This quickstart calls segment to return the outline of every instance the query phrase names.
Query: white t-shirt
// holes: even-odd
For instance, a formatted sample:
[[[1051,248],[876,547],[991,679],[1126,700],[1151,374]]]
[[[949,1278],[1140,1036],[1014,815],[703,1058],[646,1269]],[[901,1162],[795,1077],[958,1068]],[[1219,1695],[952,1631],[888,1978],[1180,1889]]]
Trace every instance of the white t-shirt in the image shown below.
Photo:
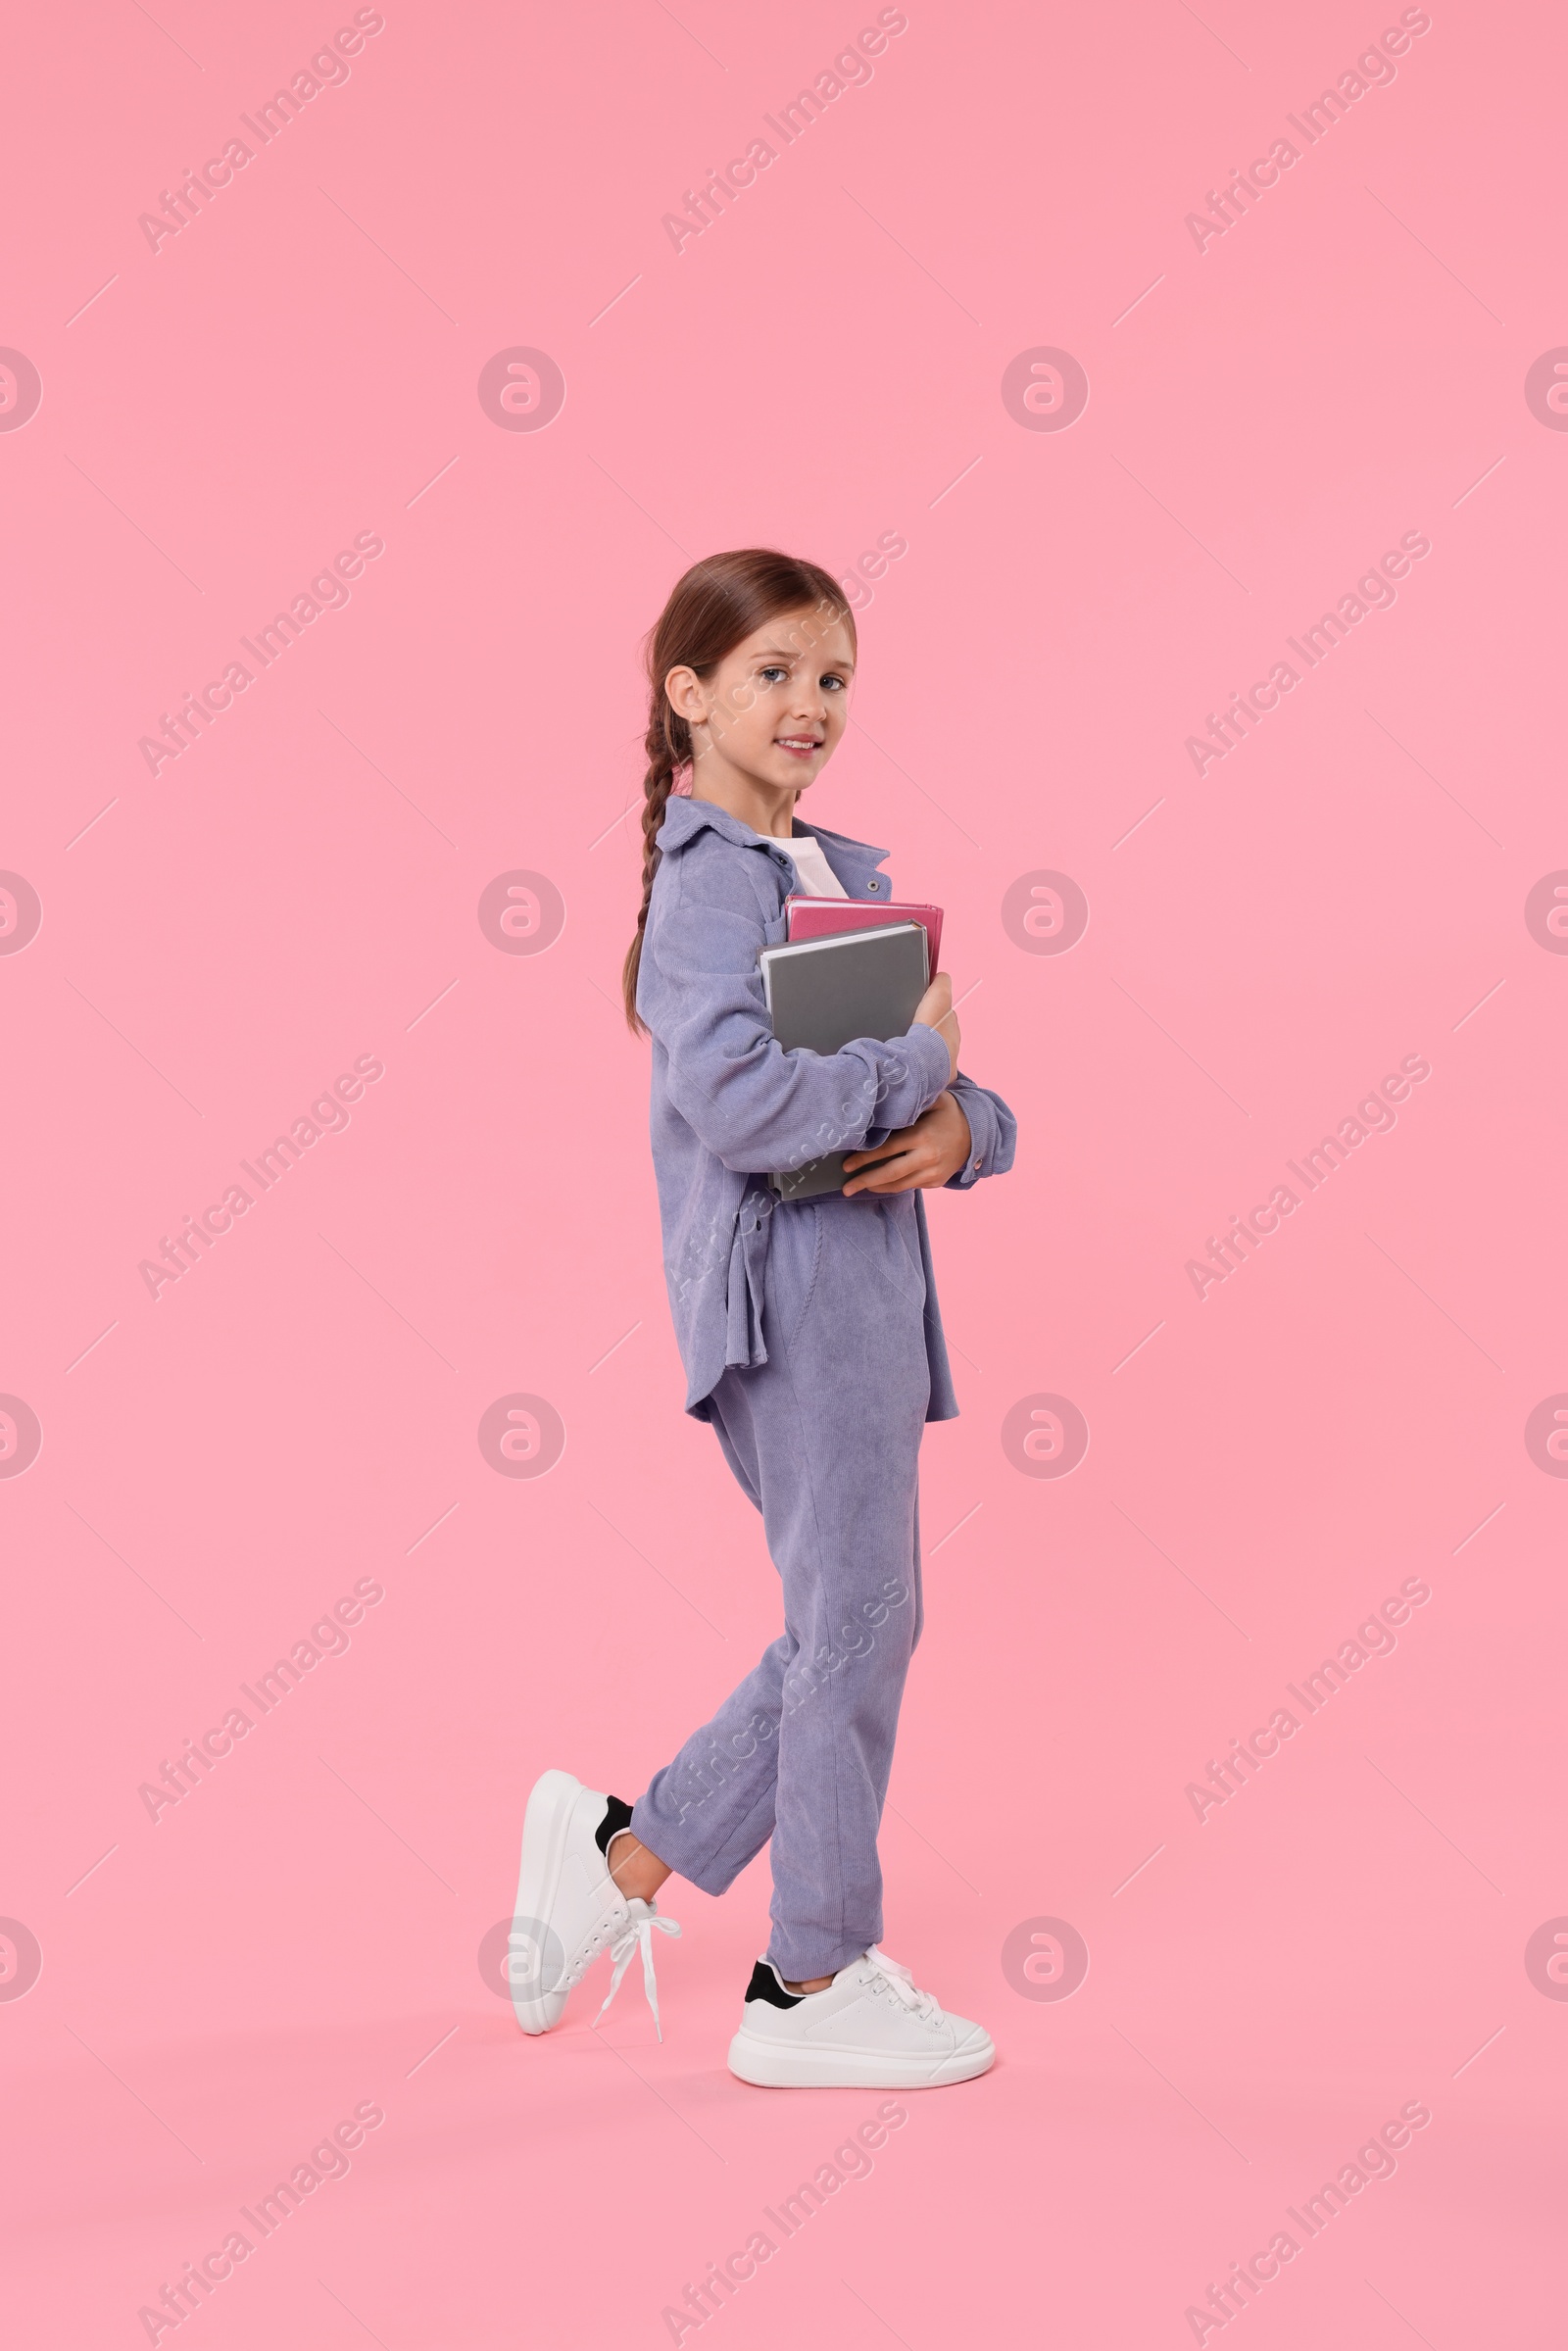
[[[788,851],[796,866],[800,881],[802,895],[822,898],[847,899],[848,893],[833,871],[822,849],[813,837],[808,834],[796,834],[789,839]]]

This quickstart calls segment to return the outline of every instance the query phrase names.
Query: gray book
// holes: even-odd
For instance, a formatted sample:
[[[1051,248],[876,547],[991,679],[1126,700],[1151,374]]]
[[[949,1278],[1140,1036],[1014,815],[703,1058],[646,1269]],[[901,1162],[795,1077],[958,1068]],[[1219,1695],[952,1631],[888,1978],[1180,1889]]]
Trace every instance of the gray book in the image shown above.
[[[906,1034],[929,983],[927,931],[922,923],[910,922],[833,934],[762,950],[760,957],[764,993],[776,1038],[785,1051],[805,1050],[829,1056],[859,1038],[887,1041]],[[846,1180],[843,1152],[834,1152],[769,1177],[770,1186],[782,1200],[799,1200],[841,1191]]]

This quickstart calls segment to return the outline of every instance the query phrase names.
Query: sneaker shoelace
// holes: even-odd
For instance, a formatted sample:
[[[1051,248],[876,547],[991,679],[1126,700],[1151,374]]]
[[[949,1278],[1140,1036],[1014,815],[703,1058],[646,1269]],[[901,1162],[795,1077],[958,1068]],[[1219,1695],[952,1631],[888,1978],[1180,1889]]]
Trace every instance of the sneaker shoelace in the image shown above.
[[[876,1977],[903,2005],[916,2014],[927,2024],[937,2022],[943,2013],[934,1995],[916,1986],[910,1970],[891,1958],[875,1945],[865,1952],[865,1961],[875,1972]]]
[[[637,1951],[641,1950],[646,1999],[654,2016],[658,2037],[662,2039],[653,1957],[653,1933],[679,1937],[682,1931],[678,1922],[658,1915],[656,1905],[634,1897],[628,1904],[628,1920],[610,1947],[614,1966],[610,1988],[595,2021],[596,2027],[613,1999]]]

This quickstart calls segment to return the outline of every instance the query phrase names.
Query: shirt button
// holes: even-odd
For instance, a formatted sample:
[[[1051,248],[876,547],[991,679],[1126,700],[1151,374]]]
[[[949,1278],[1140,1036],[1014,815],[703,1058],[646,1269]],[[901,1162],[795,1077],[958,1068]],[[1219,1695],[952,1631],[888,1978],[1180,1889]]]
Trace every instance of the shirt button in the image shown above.
[[[973,1171],[977,1172],[981,1169],[983,1162],[981,1157],[975,1157],[971,1163]]]

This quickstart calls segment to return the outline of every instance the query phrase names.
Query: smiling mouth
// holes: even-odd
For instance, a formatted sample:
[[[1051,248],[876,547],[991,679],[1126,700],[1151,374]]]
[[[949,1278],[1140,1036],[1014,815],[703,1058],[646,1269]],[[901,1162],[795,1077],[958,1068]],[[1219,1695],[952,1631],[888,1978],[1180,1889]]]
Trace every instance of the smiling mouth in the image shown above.
[[[795,737],[780,737],[774,739],[778,747],[797,757],[810,757],[822,748],[822,739],[805,736]]]

